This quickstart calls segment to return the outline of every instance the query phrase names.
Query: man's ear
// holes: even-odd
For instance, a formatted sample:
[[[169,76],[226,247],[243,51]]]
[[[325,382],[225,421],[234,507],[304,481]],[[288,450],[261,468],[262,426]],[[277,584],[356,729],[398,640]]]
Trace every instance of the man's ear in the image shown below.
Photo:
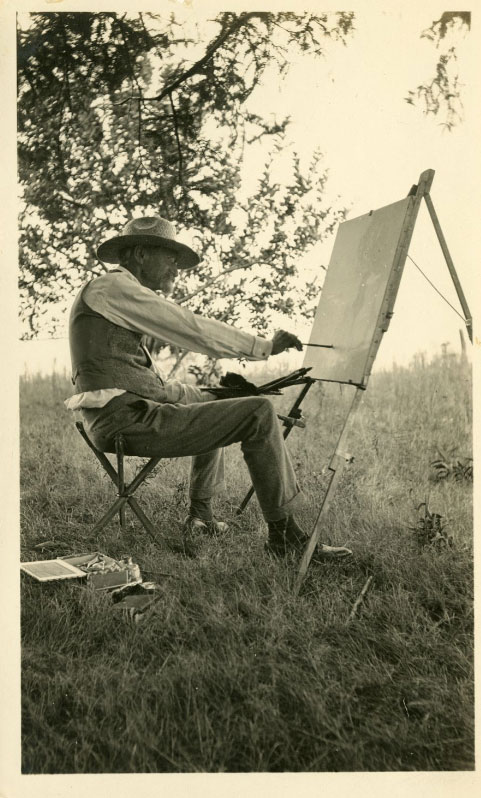
[[[134,248],[134,257],[136,261],[140,264],[144,263],[145,255],[145,249],[143,245],[139,244],[137,244]]]

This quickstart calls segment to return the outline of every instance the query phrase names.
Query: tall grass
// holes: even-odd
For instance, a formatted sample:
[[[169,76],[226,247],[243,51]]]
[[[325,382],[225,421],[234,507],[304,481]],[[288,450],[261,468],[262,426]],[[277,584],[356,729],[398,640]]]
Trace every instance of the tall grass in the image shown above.
[[[299,598],[291,593],[298,566],[295,561],[273,562],[263,551],[265,527],[255,500],[239,519],[234,512],[250,483],[237,446],[228,450],[227,494],[218,501],[217,515],[234,521],[224,539],[206,540],[197,559],[183,559],[164,543],[178,533],[186,511],[187,461],[163,461],[140,497],[158,526],[159,544],[152,542],[133,518],[122,537],[114,522],[96,538],[88,531],[112,498],[113,489],[75,429],[61,401],[70,392],[66,378],[28,378],[21,385],[22,440],[21,539],[23,560],[41,556],[33,546],[47,540],[76,552],[98,549],[115,557],[130,552],[147,577],[158,578],[161,598],[144,622],[132,626],[113,611],[110,597],[71,583],[42,584],[22,579],[23,732],[23,772],[31,773],[459,770],[473,768],[472,557],[471,482],[451,479],[435,481],[431,465],[439,450],[471,456],[470,372],[464,360],[448,357],[372,377],[350,443],[355,459],[336,495],[322,539],[351,546],[355,554],[350,562],[311,566]],[[344,419],[350,388],[315,385],[304,404],[309,428],[292,432],[288,442],[307,501],[299,517],[307,530],[313,525],[328,478],[327,466]],[[446,522],[453,545],[421,545],[414,531],[422,502]],[[355,619],[347,619],[368,575],[373,575],[372,585]],[[285,410],[296,396],[296,388],[274,401]]]

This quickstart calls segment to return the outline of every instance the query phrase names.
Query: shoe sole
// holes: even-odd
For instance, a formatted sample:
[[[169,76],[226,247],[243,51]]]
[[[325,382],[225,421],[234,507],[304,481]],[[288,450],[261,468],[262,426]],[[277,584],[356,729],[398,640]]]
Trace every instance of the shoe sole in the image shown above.
[[[325,563],[327,561],[335,561],[346,560],[353,556],[352,551],[340,552],[328,551],[324,553],[322,550],[315,553],[312,557],[311,562]],[[295,555],[301,555],[305,547],[300,548],[288,547],[277,549],[266,544],[264,546],[265,552],[279,558],[294,554]]]
[[[227,533],[230,525],[225,522],[211,522],[193,523],[190,521],[185,521],[183,528],[183,535],[187,532],[195,535],[200,534],[213,537],[221,536]]]

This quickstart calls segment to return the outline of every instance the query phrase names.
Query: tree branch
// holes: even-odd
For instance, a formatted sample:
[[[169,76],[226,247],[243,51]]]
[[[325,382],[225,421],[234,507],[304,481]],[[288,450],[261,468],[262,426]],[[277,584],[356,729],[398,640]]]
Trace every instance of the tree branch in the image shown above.
[[[138,141],[139,159],[142,163],[141,147],[142,125],[142,101],[140,96],[138,100]]]
[[[223,33],[218,37],[208,49],[203,57],[196,62],[176,79],[162,90],[157,96],[149,98],[145,96],[144,101],[160,101],[177,89],[193,75],[201,73],[204,66],[212,57],[216,51],[220,48],[229,37],[244,25],[252,18],[257,17],[261,18],[266,15],[266,12],[246,12],[239,15],[238,19]]]
[[[85,211],[87,210],[85,204],[74,199],[69,196],[62,191],[57,191],[56,196],[63,201],[73,205],[80,208]]]
[[[125,30],[125,25],[123,19],[117,16],[117,14],[113,14],[112,16],[120,30],[122,38],[124,50],[125,50],[127,62],[132,81],[136,84],[139,93],[138,100],[142,102],[142,91],[138,79],[136,75],[133,67],[129,48],[127,42]]]
[[[60,17],[61,25],[62,35],[64,46],[64,90],[66,94],[67,98],[68,106],[71,113],[72,113],[72,102],[70,90],[69,71],[70,45],[69,47],[64,21]]]
[[[204,291],[216,282],[229,274],[238,270],[247,269],[251,268],[259,262],[257,260],[246,264],[237,265],[223,271],[205,282],[197,289],[190,294],[183,297],[177,300],[178,304],[183,304]]]
[[[167,375],[167,378],[169,381],[178,370],[182,362],[187,355],[190,354],[190,350],[184,349],[181,353],[177,355],[175,362]]]
[[[180,140],[179,134],[179,130],[177,116],[175,106],[173,101],[172,92],[169,92],[169,98],[172,112],[174,127],[174,131],[177,145],[179,160],[179,181],[180,185],[184,190],[183,175],[183,159]]]

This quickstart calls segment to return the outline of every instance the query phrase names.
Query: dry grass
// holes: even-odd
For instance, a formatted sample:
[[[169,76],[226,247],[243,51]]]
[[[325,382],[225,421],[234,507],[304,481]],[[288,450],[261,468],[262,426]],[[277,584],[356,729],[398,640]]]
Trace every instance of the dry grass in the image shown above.
[[[472,586],[472,485],[469,479],[435,480],[431,464],[439,451],[471,456],[470,372],[466,363],[454,357],[373,377],[365,396],[351,446],[356,461],[342,480],[323,539],[353,547],[352,562],[311,567],[299,598],[291,594],[297,564],[272,562],[263,552],[264,527],[255,500],[223,540],[206,542],[197,560],[187,560],[152,542],[133,519],[123,538],[114,523],[96,539],[88,530],[113,496],[111,483],[98,468],[61,402],[70,390],[63,378],[30,378],[22,383],[22,560],[40,556],[33,547],[43,540],[63,542],[74,552],[97,548],[113,556],[131,553],[144,572],[165,571],[171,576],[159,578],[161,599],[145,622],[132,627],[112,611],[109,598],[73,584],[45,585],[22,579],[23,727],[23,772],[30,773],[458,770],[473,768]],[[288,442],[307,500],[301,519],[307,529],[313,522],[327,481],[326,466],[341,424],[349,388],[315,386],[307,399],[308,432],[294,430]],[[186,509],[187,462],[165,461],[142,491],[142,499],[159,527],[159,539],[177,534]],[[218,516],[235,518],[235,509],[250,484],[237,447],[229,450],[227,478],[230,491],[219,501]],[[421,545],[413,531],[421,502],[441,516],[453,541],[451,546]],[[371,588],[356,618],[347,624],[349,613],[368,575],[374,576]],[[293,402],[296,388],[277,401],[283,409]]]

